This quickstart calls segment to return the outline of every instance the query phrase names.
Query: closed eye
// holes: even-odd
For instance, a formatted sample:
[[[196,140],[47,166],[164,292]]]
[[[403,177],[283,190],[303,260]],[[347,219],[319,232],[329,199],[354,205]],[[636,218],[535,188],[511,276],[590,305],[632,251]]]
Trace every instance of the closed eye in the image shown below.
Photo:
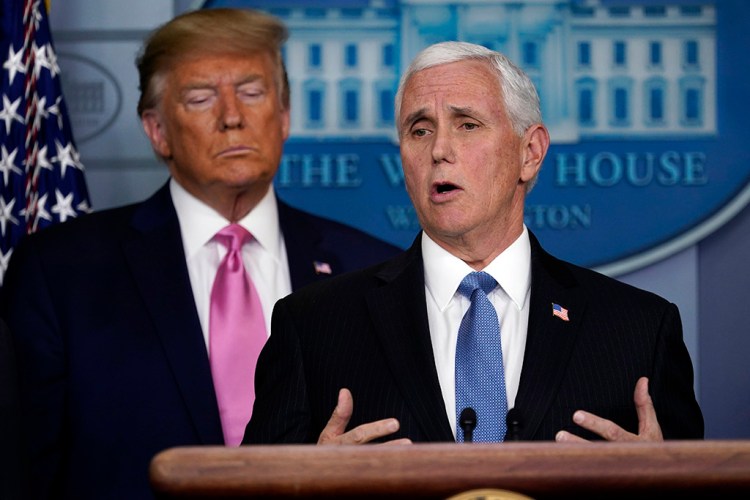
[[[244,83],[237,88],[237,93],[239,97],[245,101],[251,101],[259,99],[263,97],[266,92],[266,88],[261,80],[255,80],[248,82]]]
[[[241,91],[240,94],[241,97],[250,99],[257,98],[263,95],[265,93],[264,92],[257,90],[249,90],[245,91]]]
[[[197,110],[206,108],[211,106],[214,101],[214,94],[202,94],[204,95],[189,96],[185,101],[186,106]]]
[[[185,104],[189,107],[197,108],[201,108],[210,105],[210,104],[215,96],[215,92],[208,90],[202,89],[200,90],[191,90],[185,94],[184,99]]]

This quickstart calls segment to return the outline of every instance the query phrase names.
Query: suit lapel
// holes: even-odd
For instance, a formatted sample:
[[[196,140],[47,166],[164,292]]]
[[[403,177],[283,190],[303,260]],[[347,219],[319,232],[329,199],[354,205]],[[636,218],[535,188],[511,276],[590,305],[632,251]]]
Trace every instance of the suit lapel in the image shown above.
[[[135,211],[131,224],[135,230],[134,236],[123,244],[125,255],[144,302],[153,322],[178,386],[201,441],[205,444],[223,443],[223,439],[207,353],[197,313],[184,255],[179,224],[167,184]]]
[[[382,271],[378,276],[388,283],[369,292],[367,298],[371,315],[392,373],[417,422],[421,427],[428,441],[450,441],[454,439],[446,414],[433,355],[426,309],[420,238],[418,237],[410,249]]]
[[[310,224],[304,213],[297,210],[277,199],[279,217],[279,221],[285,242],[292,286],[292,290],[296,290],[303,286],[328,277],[328,274],[318,272],[315,267],[315,262],[329,264],[334,274],[339,266],[335,255],[321,248],[320,242],[321,237]]]
[[[549,408],[557,392],[566,369],[578,335],[578,326],[585,311],[586,301],[578,291],[575,280],[558,261],[543,250],[534,236],[530,234],[532,267],[531,301],[526,345],[520,382],[515,404],[523,424],[521,434],[523,440],[531,439]],[[567,321],[553,314],[553,304],[557,304],[566,310],[569,318]]]

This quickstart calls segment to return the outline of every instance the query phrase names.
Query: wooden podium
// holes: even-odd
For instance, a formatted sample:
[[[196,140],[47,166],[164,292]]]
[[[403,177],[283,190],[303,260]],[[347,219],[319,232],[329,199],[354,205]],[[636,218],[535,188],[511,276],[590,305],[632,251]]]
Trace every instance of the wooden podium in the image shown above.
[[[508,490],[535,498],[610,498],[654,494],[704,494],[724,498],[750,498],[750,441],[671,441],[662,443],[606,443],[560,444],[549,442],[486,444],[436,444],[340,446],[290,445],[225,447],[181,447],[163,451],[152,459],[150,474],[152,487],[159,498],[339,497],[446,498],[470,490],[489,488]]]

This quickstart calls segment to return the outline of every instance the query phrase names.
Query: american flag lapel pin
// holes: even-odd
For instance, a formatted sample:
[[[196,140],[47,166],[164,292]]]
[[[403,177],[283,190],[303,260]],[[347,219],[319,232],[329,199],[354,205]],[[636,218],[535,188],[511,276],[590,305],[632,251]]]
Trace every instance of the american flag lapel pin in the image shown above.
[[[561,319],[564,321],[569,321],[568,310],[556,303],[552,303],[552,315]]]
[[[325,262],[317,261],[313,262],[315,273],[318,274],[323,274],[328,275],[332,274],[332,269],[329,263]]]

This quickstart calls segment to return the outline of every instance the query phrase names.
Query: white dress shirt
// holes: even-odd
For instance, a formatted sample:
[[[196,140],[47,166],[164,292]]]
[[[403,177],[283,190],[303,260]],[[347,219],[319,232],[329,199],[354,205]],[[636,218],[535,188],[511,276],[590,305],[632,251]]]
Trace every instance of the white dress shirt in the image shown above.
[[[230,223],[212,208],[193,196],[172,179],[170,183],[170,192],[178,216],[191,285],[206,345],[209,346],[209,324],[210,296],[217,269],[227,250],[225,246],[212,240],[216,233]],[[285,244],[279,225],[277,205],[274,191],[271,186],[268,192],[254,209],[238,222],[253,235],[254,239],[243,246],[242,255],[245,268],[249,273],[258,292],[266,322],[267,332],[270,336],[270,322],[272,310],[277,300],[291,293],[291,281]]]
[[[474,270],[470,266],[441,247],[423,232],[421,242],[424,265],[427,312],[435,362],[448,418],[455,436],[456,428],[455,385],[455,358],[457,337],[462,318],[470,305],[470,300],[457,292],[458,286],[465,276]],[[514,243],[498,256],[484,270],[500,284],[487,296],[497,311],[501,331],[503,361],[509,410],[513,407],[518,389],[524,355],[528,324],[531,275],[530,243],[527,229],[524,225],[522,233]]]

